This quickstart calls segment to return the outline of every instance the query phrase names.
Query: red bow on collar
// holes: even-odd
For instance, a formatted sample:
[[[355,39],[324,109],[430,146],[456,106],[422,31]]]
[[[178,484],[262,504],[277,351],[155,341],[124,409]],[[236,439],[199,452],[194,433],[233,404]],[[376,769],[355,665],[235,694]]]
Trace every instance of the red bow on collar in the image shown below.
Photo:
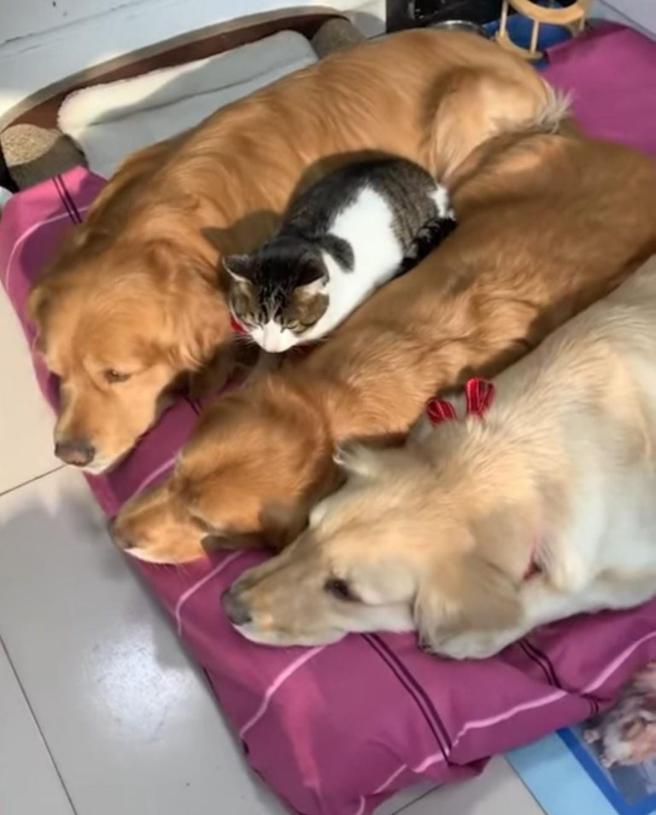
[[[465,383],[466,406],[466,416],[476,416],[482,419],[489,409],[495,397],[495,386],[491,382],[478,378],[471,378]],[[432,425],[436,425],[458,418],[454,407],[448,400],[433,396],[426,405],[426,412]]]
[[[232,312],[230,312],[230,324],[233,330],[236,334],[243,335],[247,333],[247,331],[243,325],[239,322]]]

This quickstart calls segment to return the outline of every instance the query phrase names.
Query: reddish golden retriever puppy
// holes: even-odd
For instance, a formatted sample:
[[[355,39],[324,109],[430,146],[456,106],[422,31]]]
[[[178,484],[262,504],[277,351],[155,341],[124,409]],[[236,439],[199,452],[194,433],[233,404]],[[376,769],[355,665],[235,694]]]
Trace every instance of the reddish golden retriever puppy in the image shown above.
[[[61,380],[61,411],[55,430],[56,453],[65,461],[97,473],[112,465],[126,453],[155,420],[168,388],[193,372],[209,372],[204,385],[217,387],[230,371],[230,324],[221,280],[216,286],[219,254],[251,250],[270,234],[293,193],[329,170],[368,151],[403,155],[441,176],[450,173],[485,137],[539,118],[549,107],[550,92],[534,70],[494,45],[469,34],[413,30],[336,55],[225,108],[187,134],[139,152],[125,162],[34,289],[30,303],[47,365]]]
[[[386,438],[405,433],[433,394],[476,373],[490,376],[528,351],[557,326],[617,286],[656,246],[656,169],[649,159],[629,149],[574,135],[545,135],[536,132],[496,138],[481,146],[453,179],[453,201],[460,226],[436,251],[412,271],[382,289],[348,319],[330,340],[298,363],[287,362],[278,373],[255,381],[207,409],[167,482],[133,501],[119,516],[115,525],[117,541],[137,557],[154,562],[180,562],[201,556],[208,545],[242,546],[263,538],[276,547],[286,544],[305,524],[310,507],[336,485],[333,446],[344,439]]]

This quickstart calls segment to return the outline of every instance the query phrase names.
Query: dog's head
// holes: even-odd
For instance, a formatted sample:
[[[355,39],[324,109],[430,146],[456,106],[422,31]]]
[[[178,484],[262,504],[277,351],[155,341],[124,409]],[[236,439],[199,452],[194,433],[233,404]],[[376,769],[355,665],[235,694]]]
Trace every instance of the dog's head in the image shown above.
[[[179,563],[195,559],[216,548],[242,548],[257,545],[279,549],[295,538],[304,527],[314,491],[326,489],[335,473],[328,443],[317,426],[315,417],[307,414],[303,406],[275,396],[283,385],[272,380],[255,382],[225,397],[205,412],[181,453],[173,473],[163,485],[135,499],[116,518],[114,530],[117,542],[137,558],[160,563]]]
[[[420,640],[431,650],[439,650],[439,641],[468,629],[485,630],[503,628],[517,622],[520,612],[516,591],[522,579],[515,544],[526,550],[525,527],[509,510],[480,513],[460,473],[438,477],[427,460],[406,448],[377,451],[361,448],[340,455],[348,478],[346,486],[314,507],[308,529],[279,556],[245,573],[224,596],[225,611],[239,632],[255,642],[279,646],[323,644],[337,640],[349,632],[418,630]]]
[[[198,369],[212,356],[221,337],[229,334],[227,309],[221,296],[177,246],[161,241],[150,243],[123,241],[113,243],[84,234],[72,237],[66,250],[32,290],[27,308],[38,329],[37,345],[49,369],[60,379],[60,411],[55,430],[56,454],[64,461],[96,473],[104,470],[121,458],[156,419],[167,389],[184,373]]]

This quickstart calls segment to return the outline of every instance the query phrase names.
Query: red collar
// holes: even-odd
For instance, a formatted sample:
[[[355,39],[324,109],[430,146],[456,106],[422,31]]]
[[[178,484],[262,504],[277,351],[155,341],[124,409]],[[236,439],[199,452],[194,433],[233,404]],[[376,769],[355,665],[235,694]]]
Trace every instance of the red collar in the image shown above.
[[[495,397],[495,386],[489,381],[479,378],[470,378],[465,384],[466,406],[466,417],[475,416],[482,419],[488,411]],[[447,400],[437,397],[432,397],[426,405],[426,412],[432,425],[436,425],[458,418],[453,404]]]
[[[248,333],[245,327],[240,323],[232,312],[230,312],[230,324],[235,334],[244,335]]]
[[[478,378],[470,378],[465,384],[466,410],[466,417],[473,416],[483,419],[489,410],[496,395],[495,386],[491,382]],[[454,405],[448,400],[433,396],[426,405],[426,413],[433,426],[449,421],[453,421],[458,419]],[[529,565],[522,579],[528,580],[541,572],[541,567],[536,559],[538,544],[537,539],[532,545]]]

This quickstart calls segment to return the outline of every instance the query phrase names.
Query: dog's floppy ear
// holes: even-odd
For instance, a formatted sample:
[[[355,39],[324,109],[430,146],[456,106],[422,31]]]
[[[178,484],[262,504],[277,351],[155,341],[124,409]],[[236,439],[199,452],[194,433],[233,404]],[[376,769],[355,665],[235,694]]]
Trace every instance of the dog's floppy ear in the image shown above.
[[[266,544],[275,551],[280,551],[297,538],[307,524],[308,512],[304,506],[295,504],[285,505],[275,501],[264,506],[260,515],[260,520],[263,532],[263,537]]]
[[[30,320],[40,326],[44,318],[48,302],[48,297],[46,289],[42,284],[38,284],[33,287],[28,296],[26,304],[26,313]]]
[[[448,560],[427,568],[421,579],[414,606],[414,616],[420,642],[428,650],[439,653],[441,641],[466,631],[501,631],[517,625],[521,615],[521,607],[516,586],[508,575],[475,552],[455,554]]]
[[[151,289],[156,292],[165,317],[158,333],[159,344],[166,350],[173,365],[186,370],[197,370],[212,360],[219,348],[229,340],[230,334],[228,308],[224,298],[214,284],[215,272],[210,263],[194,251],[181,246],[173,241],[157,240],[145,244],[142,250],[143,272],[150,280]]]
[[[50,297],[47,288],[43,284],[38,284],[30,291],[26,304],[26,313],[28,317],[36,326],[36,337],[34,343],[34,348],[41,354],[45,353],[44,323],[45,323],[50,302]]]

